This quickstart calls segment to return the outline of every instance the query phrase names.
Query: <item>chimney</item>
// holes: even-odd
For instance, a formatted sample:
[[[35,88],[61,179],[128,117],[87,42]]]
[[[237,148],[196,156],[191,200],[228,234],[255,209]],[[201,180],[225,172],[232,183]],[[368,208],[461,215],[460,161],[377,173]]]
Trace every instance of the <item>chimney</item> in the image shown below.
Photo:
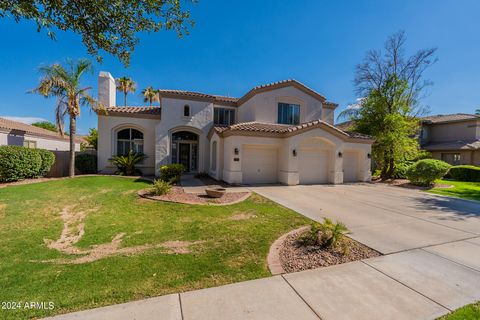
[[[105,71],[100,71],[98,79],[98,101],[106,107],[116,106],[116,84],[114,79],[110,73]]]

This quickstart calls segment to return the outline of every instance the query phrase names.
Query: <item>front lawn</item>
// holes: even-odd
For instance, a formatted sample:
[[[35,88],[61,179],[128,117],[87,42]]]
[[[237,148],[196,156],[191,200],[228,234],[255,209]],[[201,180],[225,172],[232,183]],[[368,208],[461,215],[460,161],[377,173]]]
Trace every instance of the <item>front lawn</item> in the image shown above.
[[[441,184],[452,185],[452,188],[434,188],[427,191],[433,193],[437,194],[467,199],[476,200],[480,200],[480,182],[466,182],[447,180],[438,180],[437,183]]]
[[[283,233],[309,223],[309,220],[255,194],[245,201],[231,206],[197,206],[157,202],[139,198],[135,192],[148,186],[148,182],[118,177],[81,177],[77,178],[0,188],[0,301],[20,302],[23,308],[12,310],[0,310],[0,319],[20,319],[45,316],[96,307],[159,295],[208,287],[269,276],[266,259],[270,245]],[[54,310],[24,309],[24,302],[54,302]]]
[[[471,304],[458,309],[451,313],[442,317],[438,318],[438,320],[476,320],[480,319],[480,302],[476,302],[476,303]]]

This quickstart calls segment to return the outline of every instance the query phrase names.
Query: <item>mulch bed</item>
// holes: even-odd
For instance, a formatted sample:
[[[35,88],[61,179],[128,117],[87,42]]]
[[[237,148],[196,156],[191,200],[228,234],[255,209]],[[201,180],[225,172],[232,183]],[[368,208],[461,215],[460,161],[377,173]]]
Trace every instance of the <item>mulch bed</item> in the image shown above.
[[[326,249],[319,246],[303,246],[297,241],[301,234],[294,234],[287,237],[283,243],[279,256],[281,265],[286,273],[295,272],[304,270],[330,266],[363,259],[380,256],[380,253],[350,238],[346,237],[342,239],[342,243],[338,244],[335,248]],[[348,250],[344,254],[343,249],[346,243]]]
[[[375,183],[382,183],[387,184],[393,186],[405,188],[409,189],[422,190],[429,190],[435,188],[450,188],[453,186],[446,184],[442,184],[436,183],[432,186],[427,187],[417,186],[410,183],[409,180],[405,179],[396,179],[394,180],[379,181],[381,180],[375,181]]]
[[[250,192],[228,192],[220,198],[209,198],[206,194],[196,193],[185,193],[182,187],[174,186],[169,193],[165,195],[159,196],[154,195],[147,190],[142,190],[138,193],[141,197],[154,200],[179,203],[188,204],[197,204],[206,205],[210,204],[215,205],[223,205],[236,203],[245,200],[250,194]]]

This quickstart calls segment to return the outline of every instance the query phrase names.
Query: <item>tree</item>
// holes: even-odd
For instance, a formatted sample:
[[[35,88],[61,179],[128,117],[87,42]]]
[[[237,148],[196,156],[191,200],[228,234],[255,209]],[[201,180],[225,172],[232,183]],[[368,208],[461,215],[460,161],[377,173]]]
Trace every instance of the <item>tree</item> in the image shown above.
[[[406,37],[404,32],[399,32],[388,38],[385,44],[384,53],[379,50],[372,50],[367,53],[363,62],[357,66],[354,82],[357,95],[362,98],[357,108],[347,108],[338,117],[347,118],[353,121],[353,129],[358,132],[372,135],[376,138],[376,142],[373,146],[374,163],[381,168],[381,179],[388,179],[392,177],[395,170],[395,164],[400,161],[415,157],[418,153],[419,148],[416,134],[418,127],[417,117],[427,111],[420,103],[425,93],[425,88],[432,83],[423,79],[423,74],[426,69],[438,60],[435,56],[436,48],[424,49],[418,51],[410,57],[406,57],[404,47],[405,47]]]
[[[57,132],[58,132],[57,126],[55,124],[48,121],[38,121],[40,122],[36,122],[32,123],[32,126],[34,126],[45,129],[50,131]]]
[[[94,147],[95,150],[97,150],[98,142],[98,130],[95,128],[90,128],[89,130],[89,134],[86,136],[84,138],[90,146]]]
[[[476,115],[480,115],[480,108],[478,109],[476,109],[475,113]]]
[[[158,91],[157,91],[150,86],[141,91],[144,98],[143,101],[145,102],[149,102],[150,107],[151,107],[153,102],[158,102],[159,100]]]
[[[134,81],[130,78],[123,76],[125,77],[118,78],[116,79],[116,83],[117,91],[123,92],[124,96],[124,105],[126,108],[127,104],[127,96],[129,92],[135,92],[136,88],[136,85]]]
[[[188,0],[183,2],[179,0],[124,0],[120,1],[106,0],[102,1],[72,0],[47,1],[43,0],[0,0],[0,18],[14,18],[17,23],[23,19],[28,19],[36,22],[38,33],[44,28],[51,39],[55,39],[55,29],[63,31],[69,30],[81,35],[84,44],[90,54],[96,56],[97,60],[102,61],[99,52],[103,50],[117,57],[126,67],[129,63],[130,56],[139,42],[138,33],[149,32],[158,32],[162,30],[174,30],[179,38],[189,34],[189,29],[194,23],[188,10],[184,10],[184,2],[192,2]]]
[[[69,130],[70,148],[69,171],[69,176],[73,177],[75,173],[75,148],[76,120],[80,113],[81,106],[87,106],[97,108],[101,113],[105,110],[103,106],[96,101],[89,93],[92,87],[81,87],[81,78],[87,72],[93,72],[91,62],[85,59],[81,59],[75,62],[71,60],[67,60],[66,65],[55,64],[48,66],[41,67],[40,70],[42,77],[37,88],[30,91],[39,94],[47,98],[53,97],[57,98],[56,114],[57,120],[62,122],[65,115],[69,115]]]

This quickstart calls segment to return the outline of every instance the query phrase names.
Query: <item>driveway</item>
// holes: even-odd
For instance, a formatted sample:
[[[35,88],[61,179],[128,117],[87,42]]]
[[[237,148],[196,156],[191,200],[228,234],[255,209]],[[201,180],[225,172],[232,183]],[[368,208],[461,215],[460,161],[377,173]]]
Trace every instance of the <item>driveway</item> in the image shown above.
[[[351,237],[384,254],[419,248],[474,238],[480,236],[480,202],[476,202],[433,195],[416,190],[377,184],[347,184],[343,185],[275,186],[254,187],[252,190],[284,206],[292,209],[314,220],[321,221],[323,217],[328,217],[344,222],[352,232]]]

